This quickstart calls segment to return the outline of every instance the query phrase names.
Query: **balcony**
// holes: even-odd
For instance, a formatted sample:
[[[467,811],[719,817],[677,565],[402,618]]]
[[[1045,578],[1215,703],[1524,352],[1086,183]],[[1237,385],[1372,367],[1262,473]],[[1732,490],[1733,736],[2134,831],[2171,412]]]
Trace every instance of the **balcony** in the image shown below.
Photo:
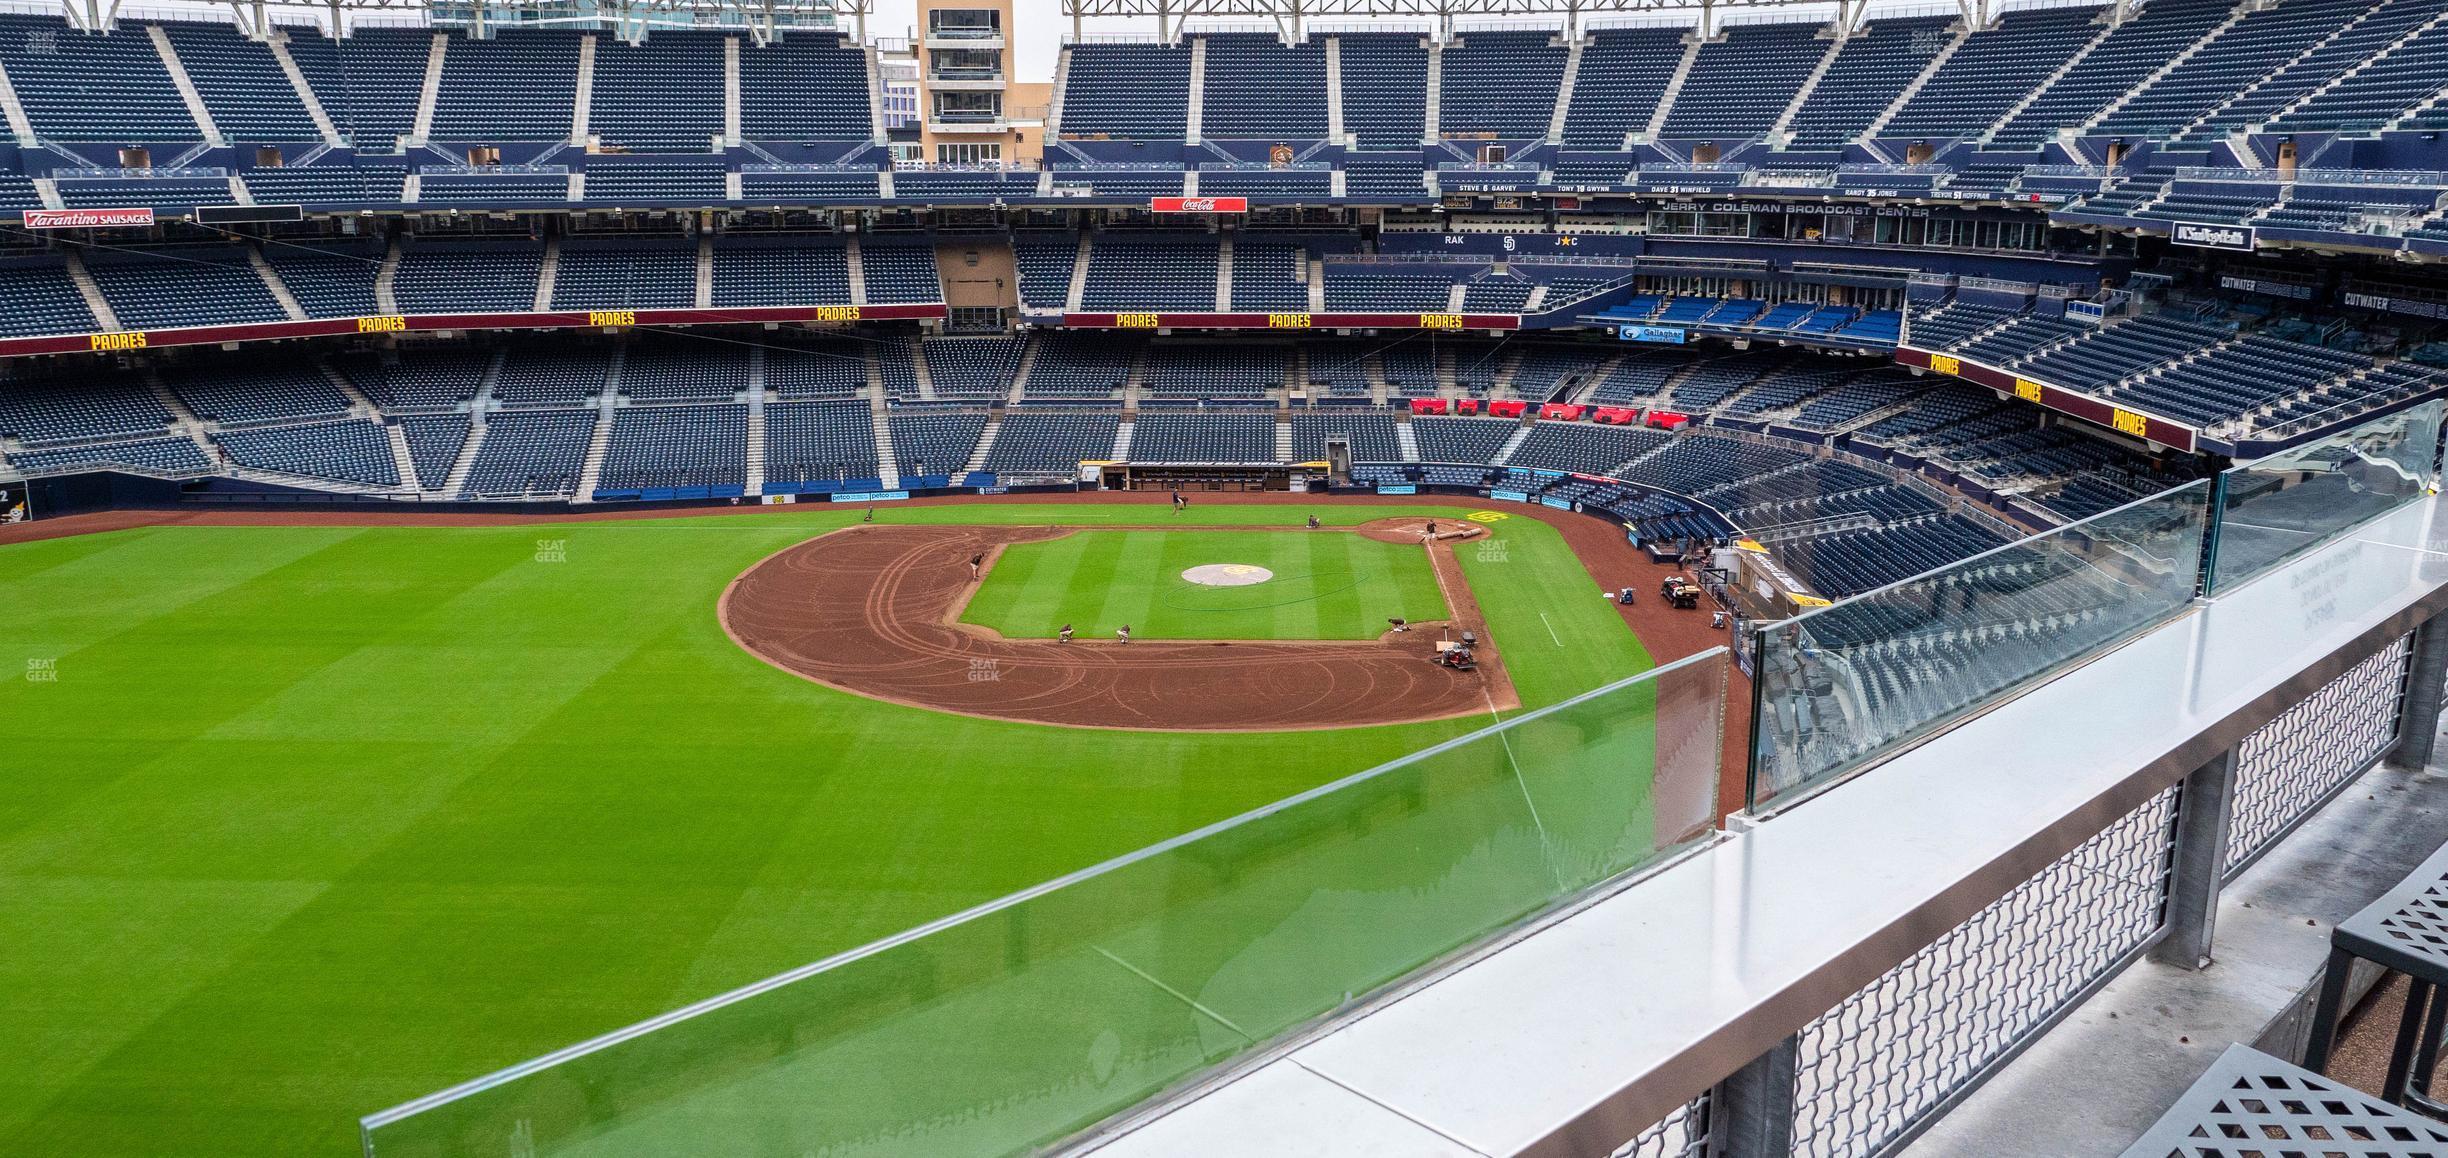
[[[954,49],[1001,50],[1007,46],[1002,30],[993,28],[938,27],[927,29],[920,46],[927,49]]]
[[[924,130],[931,135],[964,134],[991,134],[1009,131],[1011,124],[1002,113],[981,114],[939,113],[927,116]]]
[[[943,68],[927,74],[926,82],[929,88],[938,91],[1002,91],[1008,87],[1008,80],[999,69]]]

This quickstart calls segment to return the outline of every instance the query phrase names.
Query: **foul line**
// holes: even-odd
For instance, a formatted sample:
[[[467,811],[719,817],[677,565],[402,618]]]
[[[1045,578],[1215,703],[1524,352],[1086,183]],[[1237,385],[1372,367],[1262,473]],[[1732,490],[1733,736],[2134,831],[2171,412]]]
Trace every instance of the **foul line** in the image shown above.
[[[1546,613],[1542,610],[1539,615],[1556,646],[1563,647],[1560,637],[1554,628]]]
[[[1095,952],[1193,1009],[1240,1035],[1253,1044],[1259,1040],[1228,1018],[1119,957],[1101,946],[1092,946]]]
[[[1552,850],[1552,844],[1543,823],[1543,819],[1532,797],[1510,741],[1509,731],[1499,731],[1497,735],[1535,828],[1539,834],[1541,850]],[[1486,700],[1492,718],[1501,718],[1491,695],[1483,688],[1483,696]],[[1562,884],[1561,872],[1555,869],[1552,856],[1546,858],[1560,888]]]

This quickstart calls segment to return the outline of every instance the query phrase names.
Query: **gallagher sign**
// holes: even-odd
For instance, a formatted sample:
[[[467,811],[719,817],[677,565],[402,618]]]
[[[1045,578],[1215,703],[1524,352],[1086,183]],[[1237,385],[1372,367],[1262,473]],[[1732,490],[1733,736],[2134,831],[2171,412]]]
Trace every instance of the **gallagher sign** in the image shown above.
[[[155,214],[151,208],[122,208],[112,209],[25,210],[22,225],[28,229],[70,229],[124,226],[148,226],[155,223]]]
[[[2171,228],[2171,239],[2174,244],[2193,247],[2250,252],[2255,249],[2256,229],[2249,226],[2174,222]]]
[[[1247,213],[1249,205],[1247,197],[1152,197],[1150,205],[1151,211],[1158,213]]]

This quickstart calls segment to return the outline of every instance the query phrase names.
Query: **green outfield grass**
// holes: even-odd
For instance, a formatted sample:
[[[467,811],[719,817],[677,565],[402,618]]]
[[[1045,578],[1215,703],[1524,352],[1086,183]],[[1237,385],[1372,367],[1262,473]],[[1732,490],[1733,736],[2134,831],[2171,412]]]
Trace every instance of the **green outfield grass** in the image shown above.
[[[1194,828],[1468,730],[1485,720],[1275,735],[1084,732],[925,712],[839,693],[772,669],[731,644],[713,610],[724,583],[763,557],[858,515],[825,510],[497,529],[164,527],[0,547],[0,767],[0,1154],[354,1154],[355,1117]],[[1497,524],[1498,552],[1463,551],[1463,564],[1527,704],[1542,705],[1646,668],[1649,660],[1550,527],[1517,517]],[[1013,505],[882,508],[879,521],[1086,525],[1145,520],[1143,507]],[[1315,511],[1335,525],[1450,508],[1201,505],[1202,523],[1286,526]]]
[[[1006,546],[961,618],[1014,638],[1050,638],[1067,622],[1085,636],[1103,638],[1127,623],[1139,639],[1248,640],[1372,639],[1386,631],[1389,616],[1421,621],[1443,619],[1448,612],[1423,546],[1382,542],[1344,531],[1110,531],[1081,531],[1057,539]],[[1238,587],[1203,586],[1181,578],[1193,566],[1241,564],[1266,568],[1273,578]]]

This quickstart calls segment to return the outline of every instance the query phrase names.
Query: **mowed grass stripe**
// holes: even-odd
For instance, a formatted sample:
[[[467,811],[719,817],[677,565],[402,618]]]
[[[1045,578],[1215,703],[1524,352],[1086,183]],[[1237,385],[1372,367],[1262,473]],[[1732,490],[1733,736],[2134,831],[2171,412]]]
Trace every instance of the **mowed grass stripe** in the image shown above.
[[[1122,624],[1132,625],[1135,639],[1258,640],[1367,639],[1384,632],[1389,617],[1433,621],[1449,614],[1423,547],[1384,543],[1337,531],[1089,530],[1051,540],[1007,546],[996,571],[965,610],[962,618],[1014,638],[1045,638],[1069,621],[1085,637],[1107,638]],[[1180,577],[1192,567],[1216,564],[1244,564],[1268,568],[1274,578],[1244,587],[1203,587]],[[1050,581],[1057,574],[1068,575],[1065,587]]]
[[[56,685],[0,677],[0,713],[34,734],[10,747],[10,790],[0,801],[0,1040],[30,1048],[0,1051],[0,1153],[338,1154],[354,1145],[354,1117],[1187,830],[1468,730],[1476,721],[1286,734],[1084,733],[925,712],[850,696],[778,672],[731,644],[712,609],[725,582],[777,548],[857,521],[856,510],[487,529],[170,528],[0,547],[0,580],[70,656]],[[1525,525],[1514,568],[1487,580],[1554,592],[1587,582],[1551,528]],[[1552,661],[1538,695],[1635,671],[1639,648],[1619,621],[1598,620],[1587,663]],[[1120,508],[996,506],[881,509],[883,521],[1061,525]],[[1294,528],[1309,512],[1346,526],[1398,509],[1213,504],[1194,508],[1203,522]],[[1531,600],[1489,614],[1503,638],[1540,631]],[[566,563],[534,562],[536,538],[566,539]],[[127,546],[127,569],[78,566]],[[79,613],[90,587],[113,614]]]

